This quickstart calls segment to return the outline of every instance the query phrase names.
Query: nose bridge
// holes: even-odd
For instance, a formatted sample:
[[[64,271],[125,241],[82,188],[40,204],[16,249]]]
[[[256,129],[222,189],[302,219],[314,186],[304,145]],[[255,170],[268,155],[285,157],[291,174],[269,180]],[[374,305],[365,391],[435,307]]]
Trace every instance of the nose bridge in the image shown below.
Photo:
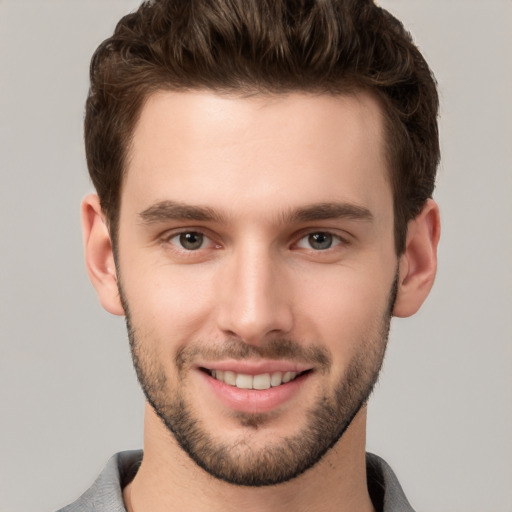
[[[234,335],[248,343],[255,344],[262,343],[269,334],[285,334],[292,328],[292,317],[290,304],[287,295],[286,279],[282,262],[273,252],[271,247],[252,241],[234,250],[230,257],[223,276],[223,290],[221,308],[219,315],[220,328],[226,333]]]

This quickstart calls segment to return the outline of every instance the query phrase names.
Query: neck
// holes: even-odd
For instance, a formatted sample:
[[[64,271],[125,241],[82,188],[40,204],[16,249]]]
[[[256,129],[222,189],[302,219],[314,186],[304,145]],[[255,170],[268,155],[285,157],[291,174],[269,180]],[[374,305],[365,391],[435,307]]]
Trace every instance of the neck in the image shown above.
[[[324,512],[343,510],[347,512],[374,512],[367,488],[365,456],[365,440],[366,408],[359,411],[350,426],[335,446],[313,467],[301,475],[285,483],[273,486],[257,487],[236,486],[214,478],[194,463],[180,447],[150,407],[146,405],[144,448],[144,457],[140,468],[135,478],[122,492],[128,512],[157,512],[170,511],[221,512],[293,510],[297,512],[317,510]]]

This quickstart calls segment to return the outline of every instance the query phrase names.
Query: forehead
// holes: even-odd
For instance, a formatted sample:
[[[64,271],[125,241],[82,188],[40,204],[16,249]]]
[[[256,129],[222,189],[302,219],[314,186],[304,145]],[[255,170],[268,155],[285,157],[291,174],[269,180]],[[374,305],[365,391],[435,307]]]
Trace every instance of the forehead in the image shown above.
[[[227,211],[237,208],[260,210],[262,205],[280,205],[290,208],[316,202],[347,201],[367,207],[390,199],[391,194],[385,161],[382,113],[378,102],[369,95],[363,93],[343,95],[293,93],[276,95],[258,95],[247,97],[221,95],[203,91],[159,92],[149,97],[142,110],[132,138],[125,181],[122,192],[121,211],[126,206],[143,209],[158,201],[171,200],[208,206]]]

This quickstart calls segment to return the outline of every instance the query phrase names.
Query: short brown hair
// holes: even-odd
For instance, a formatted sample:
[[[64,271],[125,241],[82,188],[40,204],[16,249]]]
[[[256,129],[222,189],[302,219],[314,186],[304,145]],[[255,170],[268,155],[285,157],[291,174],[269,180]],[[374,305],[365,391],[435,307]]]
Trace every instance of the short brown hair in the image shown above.
[[[133,132],[144,102],[151,93],[161,90],[209,89],[221,93],[284,93],[294,91],[341,94],[360,89],[368,91],[379,100],[384,112],[388,162],[394,198],[395,240],[397,255],[404,251],[408,221],[416,216],[433,192],[439,156],[437,119],[438,99],[435,80],[425,60],[400,22],[386,11],[368,0],[155,0],[142,3],[138,10],[122,18],[111,36],[98,47],[92,59],[90,71],[91,85],[86,105],[85,142],[88,167],[114,240],[117,230],[123,174]]]

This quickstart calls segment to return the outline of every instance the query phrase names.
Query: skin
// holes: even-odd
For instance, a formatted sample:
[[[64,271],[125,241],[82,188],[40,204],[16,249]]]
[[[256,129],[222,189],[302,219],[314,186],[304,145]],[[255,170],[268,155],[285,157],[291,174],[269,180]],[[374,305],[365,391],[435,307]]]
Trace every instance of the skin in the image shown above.
[[[220,96],[210,92],[159,92],[148,99],[135,130],[122,192],[116,269],[108,230],[96,195],[87,196],[82,208],[87,267],[103,306],[113,314],[125,314],[117,288],[120,282],[144,356],[165,378],[164,390],[170,396],[179,389],[196,418],[216,442],[234,444],[250,438],[249,453],[257,453],[284,437],[301,433],[307,423],[307,414],[322,396],[331,394],[355,357],[368,353],[368,338],[377,355],[371,360],[378,363],[384,352],[385,336],[379,335],[388,310],[390,291],[399,271],[394,316],[408,316],[416,312],[430,291],[435,276],[439,223],[438,206],[430,199],[416,219],[409,223],[405,253],[398,258],[394,250],[392,194],[385,162],[381,111],[377,102],[367,94],[344,96],[295,94],[251,97]],[[275,486],[253,488],[229,484],[206,473],[187,456],[149,404],[145,416],[144,461],[133,482],[123,491],[127,508],[138,512],[168,510],[323,510],[373,511],[366,486],[365,457],[366,406],[361,408],[344,434],[319,462],[296,478]],[[275,407],[239,411],[222,401],[198,367],[209,362],[202,350],[219,353],[230,338],[264,352],[273,340],[284,338],[323,349],[332,362],[328,371],[317,365],[293,394]],[[191,220],[168,215],[170,205],[207,208],[213,218]],[[343,205],[344,211],[321,218],[296,214],[317,204]],[[202,232],[207,240],[197,251],[182,248],[179,233]],[[332,233],[333,245],[324,251],[311,246],[312,233]],[[181,372],[176,371],[179,352],[196,347],[196,358],[185,363]],[[248,365],[269,364],[271,357],[250,355]],[[246,421],[251,414],[258,414],[259,422]]]

